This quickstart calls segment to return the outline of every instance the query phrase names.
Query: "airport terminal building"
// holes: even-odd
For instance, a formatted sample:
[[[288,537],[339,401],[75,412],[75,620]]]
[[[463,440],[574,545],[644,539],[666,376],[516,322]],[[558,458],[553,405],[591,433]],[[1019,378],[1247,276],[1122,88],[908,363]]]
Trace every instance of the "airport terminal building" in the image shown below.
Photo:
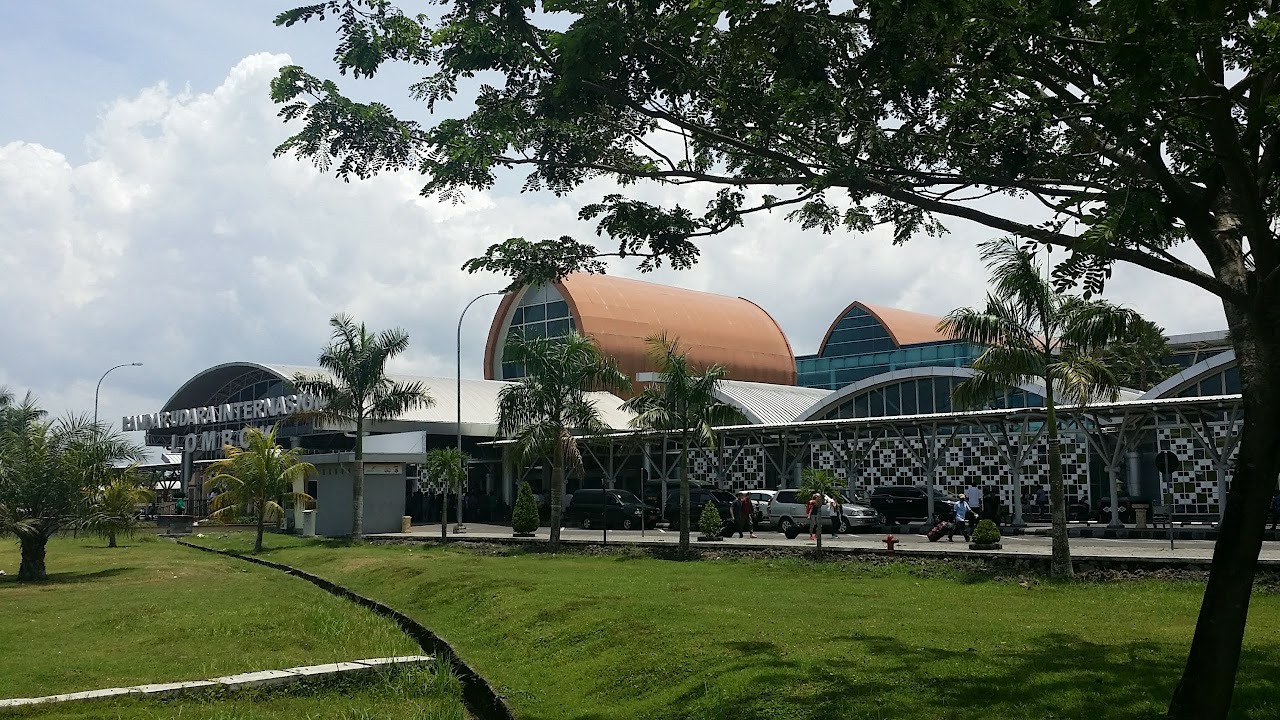
[[[485,346],[483,380],[463,379],[458,406],[455,378],[396,376],[396,380],[421,382],[436,402],[374,426],[365,442],[366,532],[398,531],[403,515],[432,520],[433,485],[420,469],[425,451],[455,444],[460,411],[465,450],[473,456],[468,485],[479,512],[498,514],[513,503],[518,482],[529,481],[537,493],[548,490],[551,476],[545,462],[504,463],[505,447],[497,433],[498,392],[523,375],[523,367],[502,360],[509,333],[554,337],[574,329],[593,338],[634,382],[633,393],[652,377],[644,340],[661,332],[679,339],[696,365],[721,364],[729,370],[720,398],[738,408],[748,422],[719,430],[716,448],[698,450],[691,461],[691,477],[729,489],[794,487],[804,466],[830,468],[852,487],[910,484],[958,490],[973,482],[996,487],[1005,503],[1016,508],[1021,492],[1047,482],[1047,452],[1042,433],[1043,387],[1011,387],[981,412],[954,412],[949,401],[952,387],[974,372],[967,367],[983,349],[938,334],[938,317],[853,301],[833,319],[815,354],[796,358],[785,332],[767,311],[750,300],[601,275],[573,275],[556,284],[508,292],[494,316]],[[1110,497],[1113,483],[1122,495],[1158,497],[1171,492],[1179,512],[1213,515],[1225,496],[1240,420],[1238,369],[1224,331],[1169,338],[1179,373],[1149,390],[1125,392],[1119,403],[1064,414],[1063,465],[1068,498],[1093,505]],[[317,532],[334,536],[350,534],[354,430],[305,418],[319,400],[296,392],[291,378],[324,372],[318,368],[246,360],[203,369],[175,391],[162,408],[123,418],[124,429],[146,431],[146,444],[164,448],[170,461],[163,467],[192,498],[201,498],[202,469],[248,426],[278,425],[282,443],[302,448],[319,471],[301,488],[316,498]],[[585,471],[568,480],[569,488],[610,486],[640,491],[647,482],[675,483],[675,447],[670,436],[634,431],[621,396],[596,392],[594,400],[614,434],[587,442]],[[1156,472],[1156,454],[1177,458],[1167,473]]]

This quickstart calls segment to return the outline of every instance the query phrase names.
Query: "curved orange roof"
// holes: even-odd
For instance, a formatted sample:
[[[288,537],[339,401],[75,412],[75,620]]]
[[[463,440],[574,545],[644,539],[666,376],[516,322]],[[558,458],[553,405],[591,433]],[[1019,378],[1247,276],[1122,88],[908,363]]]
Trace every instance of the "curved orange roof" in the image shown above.
[[[794,385],[797,377],[792,349],[780,327],[767,312],[749,300],[612,276],[580,273],[569,276],[555,286],[566,300],[578,331],[595,339],[602,351],[617,360],[621,370],[634,380],[636,373],[654,371],[647,356],[646,338],[664,332],[679,339],[694,366],[723,365],[734,380]],[[494,379],[495,352],[519,293],[508,293],[497,311],[490,330],[485,357],[485,378]]]
[[[894,308],[855,301],[839,313],[829,327],[819,347],[818,354],[821,355],[831,335],[840,321],[855,307],[859,307],[878,320],[898,346],[945,341],[952,339],[938,330],[937,325],[942,321],[940,317]]]

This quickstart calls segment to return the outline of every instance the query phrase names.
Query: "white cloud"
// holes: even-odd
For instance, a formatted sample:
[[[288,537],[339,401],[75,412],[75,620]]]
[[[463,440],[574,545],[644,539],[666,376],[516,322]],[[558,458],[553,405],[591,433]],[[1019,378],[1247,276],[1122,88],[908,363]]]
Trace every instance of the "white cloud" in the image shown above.
[[[267,83],[288,56],[260,54],[244,58],[210,93],[154,86],[109,103],[87,138],[88,158],[76,165],[60,150],[19,141],[0,146],[0,261],[7,270],[0,301],[9,311],[0,349],[0,379],[16,391],[32,387],[53,411],[90,410],[99,373],[117,362],[144,361],[145,368],[119,370],[102,388],[102,417],[155,409],[188,377],[207,366],[236,359],[310,364],[327,337],[326,321],[333,312],[346,311],[376,328],[398,325],[410,330],[414,344],[397,369],[452,376],[456,316],[467,299],[504,284],[498,277],[464,275],[459,265],[492,243],[516,235],[539,238],[594,230],[574,218],[580,202],[598,198],[599,184],[567,199],[497,193],[471,197],[462,205],[441,204],[417,195],[422,179],[409,173],[344,184],[292,159],[272,159],[271,150],[286,134],[267,96]],[[984,275],[973,245],[991,233],[959,224],[949,238],[918,238],[898,248],[882,230],[863,236],[803,232],[778,213],[704,244],[703,262],[689,272],[659,271],[646,279],[747,297],[773,313],[798,353],[812,352],[835,314],[854,298],[933,313],[980,301]],[[1221,306],[1185,285],[1155,281],[1148,272],[1118,271],[1113,293],[1177,332],[1221,327]],[[478,377],[485,336],[497,298],[488,298],[471,309],[464,332],[464,374]],[[649,198],[698,205],[703,193],[672,188],[644,189]],[[632,264],[615,263],[615,272],[637,276]]]

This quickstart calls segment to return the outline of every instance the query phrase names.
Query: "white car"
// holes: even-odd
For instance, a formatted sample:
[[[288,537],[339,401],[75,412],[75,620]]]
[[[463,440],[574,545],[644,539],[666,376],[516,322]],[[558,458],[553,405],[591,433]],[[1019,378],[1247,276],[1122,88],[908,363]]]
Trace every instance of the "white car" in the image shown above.
[[[754,521],[757,525],[761,524],[767,513],[770,502],[778,492],[774,490],[749,490],[748,496],[752,503],[755,511]]]

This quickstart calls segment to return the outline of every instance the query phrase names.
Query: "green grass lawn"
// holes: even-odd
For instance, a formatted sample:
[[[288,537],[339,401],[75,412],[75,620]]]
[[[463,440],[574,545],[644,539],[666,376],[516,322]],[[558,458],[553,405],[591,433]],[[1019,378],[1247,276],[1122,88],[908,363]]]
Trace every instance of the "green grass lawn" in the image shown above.
[[[112,550],[97,538],[55,539],[48,548],[49,582],[17,583],[18,546],[10,540],[0,541],[0,567],[8,574],[0,579],[0,697],[28,697],[139,684],[202,679],[235,673],[381,656],[418,654],[421,650],[392,623],[330,595],[301,580],[265,568],[140,536]]]
[[[390,718],[397,720],[466,720],[467,716],[460,701],[460,688],[452,674],[438,675],[424,667],[323,683],[268,689],[260,691],[212,692],[166,700],[148,700],[128,698],[38,706],[0,713],[0,717],[30,720],[66,720],[86,718],[108,718],[112,720],[166,720],[173,717],[191,720],[367,720]]]
[[[1150,580],[1096,584],[991,579],[921,559],[887,564],[750,559],[674,562],[635,556],[546,555],[413,545],[372,545],[349,547],[272,535],[267,556],[323,575],[407,612],[440,634],[506,695],[524,720],[642,718],[867,718],[1161,718],[1184,661],[1203,589],[1198,583]],[[1280,596],[1258,593],[1253,601],[1233,718],[1277,718],[1280,711]],[[209,536],[204,541],[214,546],[246,548],[245,536]]]

